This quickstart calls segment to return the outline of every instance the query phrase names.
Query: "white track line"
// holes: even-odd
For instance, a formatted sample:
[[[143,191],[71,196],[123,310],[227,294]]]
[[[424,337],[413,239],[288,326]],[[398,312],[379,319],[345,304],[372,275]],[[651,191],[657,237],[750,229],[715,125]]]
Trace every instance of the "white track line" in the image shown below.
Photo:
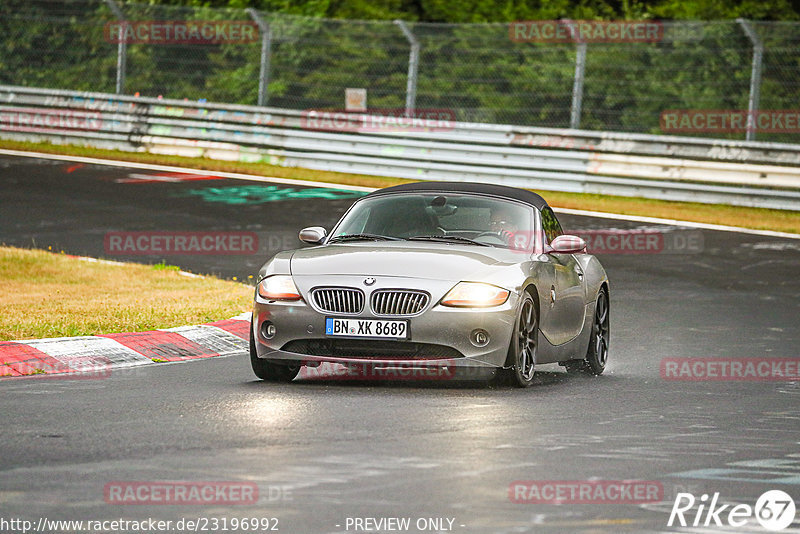
[[[720,231],[733,232],[765,236],[795,239],[800,239],[800,234],[781,232],[776,231],[752,229],[730,226],[712,224],[661,218],[615,214],[574,209],[553,207],[554,211],[567,214],[619,220],[688,227]]]
[[[204,173],[225,178],[239,179],[262,182],[304,186],[321,187],[352,191],[371,192],[377,189],[361,186],[345,185],[323,182],[259,176],[255,175],[217,171],[208,171],[194,168],[160,165],[85,157],[0,149],[0,155],[4,155],[50,159],[118,167],[134,168],[167,172]],[[554,210],[561,213],[618,220],[689,227],[703,229],[791,239],[800,239],[800,234],[766,230],[762,230],[661,218],[628,215],[553,207]]]

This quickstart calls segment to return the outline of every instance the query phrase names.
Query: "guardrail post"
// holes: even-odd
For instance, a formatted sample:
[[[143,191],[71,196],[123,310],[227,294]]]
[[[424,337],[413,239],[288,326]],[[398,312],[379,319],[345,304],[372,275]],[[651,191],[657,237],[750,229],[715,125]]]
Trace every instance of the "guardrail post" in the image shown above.
[[[116,93],[121,95],[124,91],[126,73],[127,51],[127,47],[124,34],[126,22],[124,14],[114,0],[105,0],[108,6],[120,23],[118,48],[117,53]]]
[[[572,97],[570,123],[570,128],[577,129],[580,127],[583,93],[585,65],[587,49],[587,44],[581,41],[577,34],[573,21],[565,19],[561,21],[567,23],[572,39],[577,42],[576,53],[576,58]]]
[[[263,19],[256,9],[249,7],[246,11],[258,26],[261,33],[261,45],[260,68],[259,79],[258,106],[266,106],[268,101],[268,91],[269,75],[271,55],[271,29],[269,23]]]
[[[739,17],[737,21],[742,27],[745,33],[753,45],[753,52],[748,110],[746,140],[751,141],[755,140],[756,134],[756,114],[759,112],[761,76],[764,47],[760,38],[757,34],[748,20]]]
[[[399,26],[401,30],[409,42],[411,48],[409,58],[409,63],[407,79],[406,103],[405,114],[408,118],[414,114],[415,106],[418,68],[420,46],[419,42],[410,30],[405,22],[398,19],[393,22]]]

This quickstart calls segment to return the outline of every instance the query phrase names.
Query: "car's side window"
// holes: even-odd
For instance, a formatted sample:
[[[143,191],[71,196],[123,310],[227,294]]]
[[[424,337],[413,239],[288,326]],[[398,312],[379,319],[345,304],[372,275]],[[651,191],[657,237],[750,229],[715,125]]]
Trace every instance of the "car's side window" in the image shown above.
[[[550,207],[546,207],[541,210],[543,229],[547,239],[548,243],[550,243],[557,237],[563,234],[563,230],[554,213]]]

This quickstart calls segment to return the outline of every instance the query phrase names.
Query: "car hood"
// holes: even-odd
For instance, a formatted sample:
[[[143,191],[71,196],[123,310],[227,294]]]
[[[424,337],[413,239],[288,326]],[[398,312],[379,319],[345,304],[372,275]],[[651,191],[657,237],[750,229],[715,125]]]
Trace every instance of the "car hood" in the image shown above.
[[[485,272],[487,268],[500,264],[504,266],[522,261],[522,254],[501,248],[427,243],[387,242],[375,243],[360,243],[336,244],[296,250],[291,259],[291,273],[295,276],[333,274],[367,276],[389,276],[449,280],[466,280]]]

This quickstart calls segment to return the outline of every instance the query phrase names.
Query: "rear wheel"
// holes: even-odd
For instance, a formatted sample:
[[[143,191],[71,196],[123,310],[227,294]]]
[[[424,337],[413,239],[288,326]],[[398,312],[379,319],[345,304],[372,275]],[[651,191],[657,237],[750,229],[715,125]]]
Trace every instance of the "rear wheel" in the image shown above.
[[[571,360],[564,363],[567,371],[573,373],[580,372],[593,375],[599,375],[604,372],[608,359],[610,335],[609,314],[609,303],[607,291],[603,287],[598,294],[595,309],[590,340],[585,360]]]
[[[507,364],[510,368],[504,369],[499,369],[497,376],[500,382],[508,382],[519,387],[528,387],[533,384],[533,380],[538,344],[538,315],[534,301],[530,294],[525,291],[522,301],[510,344]]]
[[[250,357],[252,369],[257,377],[265,381],[280,382],[289,382],[296,377],[300,369],[300,365],[287,365],[272,363],[264,359],[258,358],[255,341],[253,327],[251,322],[250,333]]]

